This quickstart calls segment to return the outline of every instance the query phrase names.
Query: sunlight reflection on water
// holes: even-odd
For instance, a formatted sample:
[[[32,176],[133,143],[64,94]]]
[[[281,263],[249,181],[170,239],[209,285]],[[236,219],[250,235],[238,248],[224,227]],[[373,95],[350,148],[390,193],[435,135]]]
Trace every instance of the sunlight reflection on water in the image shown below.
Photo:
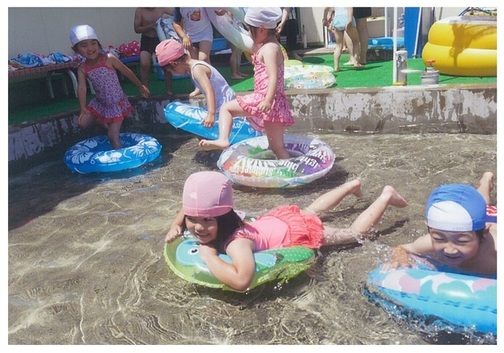
[[[405,324],[392,319],[383,311],[366,300],[361,290],[370,270],[386,259],[390,247],[414,239],[425,231],[422,218],[424,204],[430,191],[440,183],[455,182],[476,184],[483,172],[489,170],[496,174],[496,135],[450,135],[446,134],[358,136],[325,134],[318,136],[332,147],[337,157],[335,165],[328,175],[302,188],[285,190],[235,187],[235,208],[257,215],[279,204],[292,203],[305,207],[316,197],[350,179],[362,179],[364,196],[360,199],[349,197],[336,209],[324,215],[324,221],[346,227],[379,195],[385,184],[393,185],[410,204],[406,209],[389,209],[376,229],[380,237],[356,247],[320,249],[314,266],[276,290],[273,282],[245,295],[200,287],[181,280],[168,269],[163,258],[163,239],[172,219],[180,207],[182,187],[187,176],[194,171],[214,169],[218,154],[200,152],[195,139],[189,139],[175,149],[164,148],[160,159],[153,165],[126,172],[95,175],[71,174],[62,161],[47,163],[9,179],[9,344],[347,344],[427,344],[426,337]],[[495,343],[468,338],[463,343]],[[168,145],[168,138],[160,138],[160,143]]]

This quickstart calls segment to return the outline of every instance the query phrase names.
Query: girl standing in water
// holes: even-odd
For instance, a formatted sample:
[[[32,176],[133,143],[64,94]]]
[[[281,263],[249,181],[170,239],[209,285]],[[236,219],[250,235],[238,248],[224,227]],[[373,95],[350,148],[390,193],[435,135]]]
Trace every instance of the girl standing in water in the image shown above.
[[[78,123],[80,127],[84,129],[96,123],[107,130],[107,136],[114,150],[123,147],[119,135],[122,121],[134,110],[122,88],[116,70],[120,72],[137,86],[143,98],[151,96],[148,88],[142,84],[135,74],[116,57],[110,53],[106,54],[102,52],[102,48],[94,29],[88,25],[79,25],[72,28],[70,34],[70,40],[74,51],[84,57],[85,61],[78,67],[78,97],[80,108]],[[89,79],[96,93],[95,97],[87,105],[87,94],[86,79]]]
[[[219,115],[219,138],[215,140],[202,140],[198,143],[204,150],[223,149],[229,147],[229,137],[232,126],[233,117],[247,117],[252,127],[259,131],[265,132],[268,139],[269,147],[278,159],[287,159],[291,157],[284,145],[284,131],[286,127],[294,124],[294,119],[284,91],[284,57],[279,43],[277,39],[276,28],[282,16],[281,8],[249,8],[246,13],[244,21],[250,28],[250,32],[254,43],[255,52],[252,57],[252,62],[254,66],[254,93],[238,97],[222,106]]]

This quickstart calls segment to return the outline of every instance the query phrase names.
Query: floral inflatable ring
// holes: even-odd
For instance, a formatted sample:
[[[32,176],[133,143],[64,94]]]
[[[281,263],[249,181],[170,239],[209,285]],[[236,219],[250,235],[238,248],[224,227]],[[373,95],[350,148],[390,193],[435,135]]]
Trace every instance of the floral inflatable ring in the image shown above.
[[[148,135],[133,133],[120,133],[120,139],[125,147],[118,149],[112,149],[107,136],[99,136],[87,139],[76,144],[67,150],[64,157],[64,161],[69,168],[73,171],[83,174],[95,172],[111,172],[132,169],[153,161],[159,156],[162,148],[161,144],[154,138]]]

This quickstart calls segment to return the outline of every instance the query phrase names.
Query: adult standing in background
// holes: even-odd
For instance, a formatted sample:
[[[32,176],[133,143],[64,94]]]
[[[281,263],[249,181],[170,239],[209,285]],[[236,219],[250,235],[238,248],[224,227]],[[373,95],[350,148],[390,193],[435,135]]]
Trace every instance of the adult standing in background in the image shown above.
[[[289,59],[302,60],[302,58],[295,52],[297,43],[297,36],[299,32],[298,25],[296,7],[282,7],[282,16],[281,20],[276,29],[278,34],[286,36],[286,49]]]
[[[367,54],[369,42],[369,34],[367,24],[367,18],[371,16],[372,12],[371,7],[354,7],[353,10],[354,17],[356,21],[356,26],[359,37],[359,60],[360,64],[365,65],[367,62]]]
[[[174,13],[173,26],[179,37],[182,41],[183,46],[189,53],[191,58],[194,59],[204,61],[210,64],[210,53],[213,40],[213,28],[210,19],[207,14],[205,8],[195,7],[174,7]],[[196,87],[195,90],[188,96],[193,97],[201,93]]]
[[[345,33],[347,34],[350,40],[346,42],[350,56],[349,61],[343,65],[348,66],[350,65],[357,69],[363,67],[359,61],[359,40],[358,33],[356,29],[356,22],[353,13],[353,7],[325,7],[322,20],[323,25],[333,32],[336,40],[336,44],[333,55],[334,59],[334,71],[338,72],[341,70],[340,63],[341,54],[345,40]]]
[[[160,41],[157,34],[156,27],[156,21],[164,15],[173,15],[173,8],[155,7],[140,7],[135,10],[134,25],[135,32],[141,34],[140,47],[140,77],[142,84],[149,88],[149,79],[151,71],[152,55]],[[169,96],[173,95],[172,86],[172,74],[167,70],[164,71],[166,94]]]

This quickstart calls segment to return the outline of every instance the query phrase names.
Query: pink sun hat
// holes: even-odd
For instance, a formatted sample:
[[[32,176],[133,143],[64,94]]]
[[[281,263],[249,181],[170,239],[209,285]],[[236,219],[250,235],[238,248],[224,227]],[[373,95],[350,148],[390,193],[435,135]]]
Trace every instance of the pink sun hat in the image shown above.
[[[233,191],[231,183],[223,174],[213,171],[204,171],[191,174],[185,182],[183,190],[183,210],[185,215],[196,217],[217,217],[225,214],[233,209]]]
[[[155,52],[160,66],[164,66],[178,59],[184,55],[185,51],[183,45],[177,41],[173,39],[167,39],[169,40],[164,40],[156,46]]]

